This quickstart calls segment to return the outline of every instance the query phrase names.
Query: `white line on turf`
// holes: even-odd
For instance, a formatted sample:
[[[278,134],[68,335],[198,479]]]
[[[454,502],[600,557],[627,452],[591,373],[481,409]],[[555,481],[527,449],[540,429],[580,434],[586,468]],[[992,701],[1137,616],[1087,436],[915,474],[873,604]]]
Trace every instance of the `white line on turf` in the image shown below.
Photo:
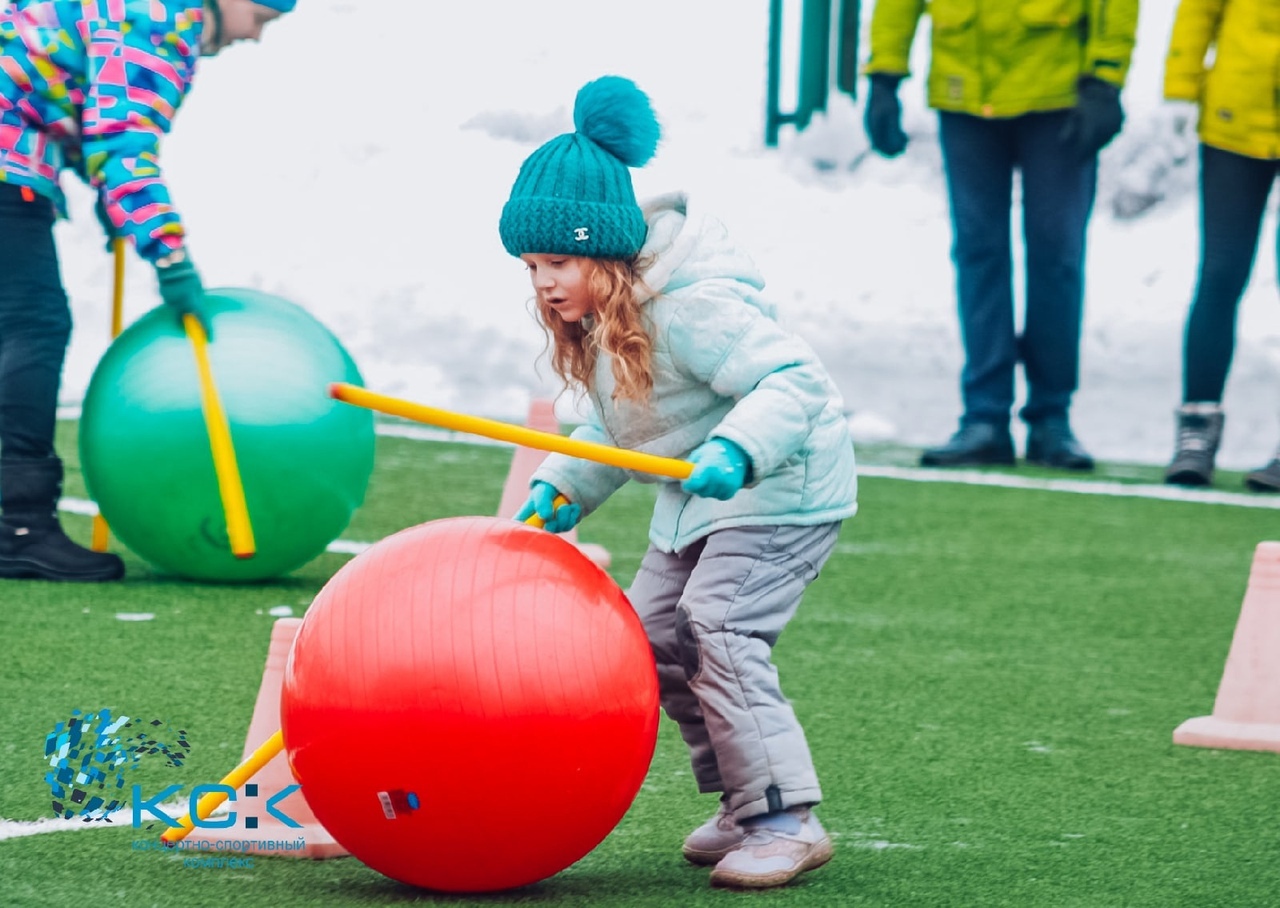
[[[132,808],[123,808],[109,814],[113,821],[100,820],[96,821],[86,821],[82,818],[44,817],[29,821],[0,819],[0,841],[48,833],[66,831],[80,831],[88,829],[117,829],[132,822]],[[184,815],[189,807],[186,801],[170,801],[155,806],[175,820]]]
[[[953,483],[1081,494],[1139,498],[1206,504],[1269,509],[1280,509],[1280,495],[1234,493],[1176,486],[1128,483],[1100,480],[1028,477],[974,470],[943,470],[887,466],[858,466],[859,476],[894,479],[917,482]]]

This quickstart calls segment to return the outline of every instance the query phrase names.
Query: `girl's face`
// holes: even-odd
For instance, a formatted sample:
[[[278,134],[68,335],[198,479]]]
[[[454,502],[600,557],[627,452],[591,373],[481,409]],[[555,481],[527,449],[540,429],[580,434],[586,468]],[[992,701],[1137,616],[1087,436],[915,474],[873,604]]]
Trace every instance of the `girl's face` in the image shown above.
[[[583,258],[575,256],[544,254],[525,254],[520,257],[528,268],[532,285],[539,301],[553,310],[567,323],[579,322],[586,315],[594,313],[595,307],[591,298]]]
[[[282,15],[279,11],[248,0],[216,0],[221,16],[221,32],[215,45],[202,47],[202,52],[206,55],[211,55],[234,43],[245,40],[259,41],[264,26]],[[207,23],[208,27],[212,28],[212,23]]]

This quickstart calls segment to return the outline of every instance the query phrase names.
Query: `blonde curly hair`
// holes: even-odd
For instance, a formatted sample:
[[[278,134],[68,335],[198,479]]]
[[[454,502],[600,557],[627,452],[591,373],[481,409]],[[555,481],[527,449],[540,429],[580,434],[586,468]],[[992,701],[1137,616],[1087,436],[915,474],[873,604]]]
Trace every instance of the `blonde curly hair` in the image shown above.
[[[582,257],[580,262],[594,308],[594,314],[576,322],[566,322],[554,308],[536,297],[534,301],[541,325],[547,336],[550,366],[567,386],[591,390],[599,353],[611,356],[611,368],[615,383],[614,398],[646,403],[653,388],[652,343],[640,304],[648,291],[640,277],[642,263],[637,259],[601,259]]]

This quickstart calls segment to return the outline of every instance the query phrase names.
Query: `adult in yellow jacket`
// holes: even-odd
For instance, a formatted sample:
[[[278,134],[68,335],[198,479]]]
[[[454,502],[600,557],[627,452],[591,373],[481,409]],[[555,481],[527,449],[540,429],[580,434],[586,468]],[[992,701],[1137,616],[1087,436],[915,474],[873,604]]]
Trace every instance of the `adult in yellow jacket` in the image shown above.
[[[1028,424],[1027,461],[1065,469],[1091,470],[1094,462],[1070,429],[1069,407],[1078,382],[1086,230],[1095,197],[1098,153],[1119,131],[1124,119],[1119,96],[1130,65],[1139,0],[931,0],[877,0],[872,16],[865,125],[874,150],[890,158],[902,153],[907,145],[897,93],[900,82],[910,75],[910,50],[921,18],[927,10],[931,21],[928,103],[939,112],[940,138],[951,213],[958,303],[965,357],[961,380],[963,411],[958,431],[942,446],[925,451],[920,462],[927,466],[1015,463],[1010,425],[1016,365],[1022,362],[1028,386],[1027,402],[1018,415]],[[1021,336],[1015,328],[1011,218],[1014,171],[1020,172],[1026,260],[1025,319]]]
[[[1184,340],[1182,406],[1177,410],[1177,449],[1164,477],[1169,484],[1209,485],[1225,422],[1221,402],[1234,351],[1237,312],[1256,256],[1267,198],[1280,168],[1280,3],[1275,0],[1182,0],[1177,10],[1165,68],[1165,98],[1199,112],[1201,247],[1197,284],[1187,320]],[[1280,454],[1270,464],[1247,475],[1245,484],[1257,491],[1280,491]]]

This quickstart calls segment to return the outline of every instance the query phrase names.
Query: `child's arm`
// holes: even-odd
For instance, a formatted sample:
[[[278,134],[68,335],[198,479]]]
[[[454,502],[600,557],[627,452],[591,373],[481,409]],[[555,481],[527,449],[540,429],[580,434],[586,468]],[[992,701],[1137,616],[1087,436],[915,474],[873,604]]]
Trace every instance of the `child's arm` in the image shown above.
[[[742,448],[750,458],[751,476],[749,484],[757,483],[802,449],[822,413],[828,408],[844,408],[839,393],[812,347],[729,290],[700,292],[699,298],[682,307],[680,317],[672,322],[671,350],[684,369],[722,396],[737,401],[709,436],[727,439]]]
[[[199,51],[199,25],[191,15],[193,4],[162,3],[140,4],[104,4],[104,9],[119,10],[119,20],[102,18],[87,20],[88,87],[83,109],[82,142],[87,179],[99,190],[107,217],[121,235],[130,237],[143,259],[153,262],[183,247],[185,231],[160,172],[159,147],[192,80]]]
[[[582,506],[582,518],[595,510],[612,494],[628,481],[629,475],[624,469],[552,452],[547,456],[531,477],[531,484],[541,481],[549,484],[573,503]],[[584,423],[571,432],[571,438],[596,443],[615,445],[614,441],[607,436],[593,412]]]

